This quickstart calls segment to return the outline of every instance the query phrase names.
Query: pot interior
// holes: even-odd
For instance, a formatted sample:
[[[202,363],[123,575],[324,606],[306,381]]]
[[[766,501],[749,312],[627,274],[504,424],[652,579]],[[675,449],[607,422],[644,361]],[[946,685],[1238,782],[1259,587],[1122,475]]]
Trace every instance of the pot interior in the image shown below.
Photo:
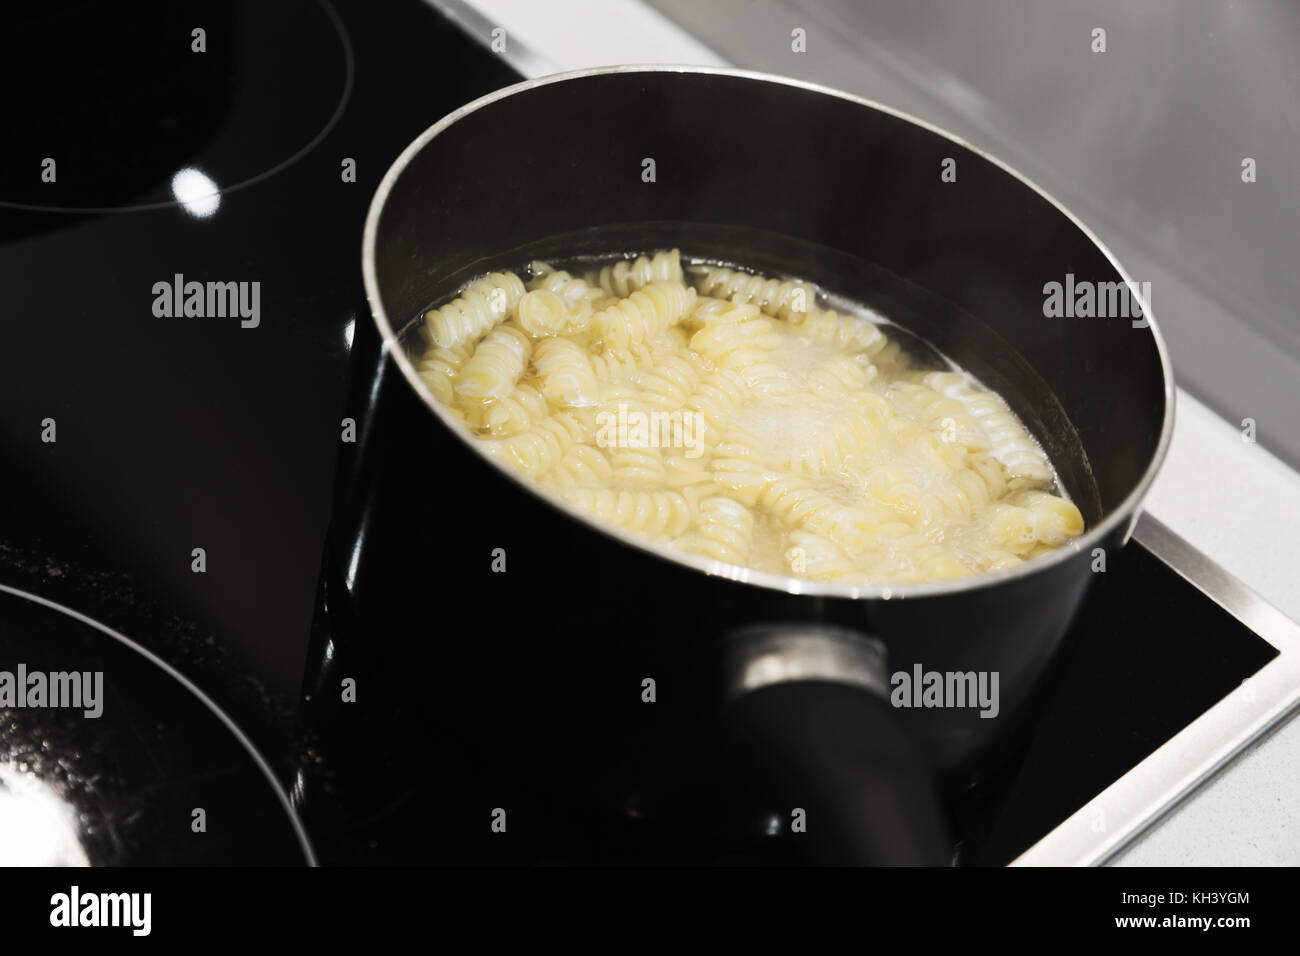
[[[1130,315],[1049,317],[1044,306],[1052,282],[1075,290],[1125,279],[1086,232],[1049,200],[1005,169],[943,135],[855,100],[752,76],[658,70],[585,74],[521,89],[467,112],[429,139],[398,174],[376,217],[373,254],[374,293],[402,348],[420,348],[413,331],[423,310],[448,300],[464,282],[490,269],[519,269],[535,258],[558,261],[680,248],[684,257],[724,261],[777,276],[797,276],[867,306],[941,351],[1005,398],[1045,448],[1090,528],[1114,514],[1141,483],[1160,451],[1166,420],[1167,369],[1153,328]]]

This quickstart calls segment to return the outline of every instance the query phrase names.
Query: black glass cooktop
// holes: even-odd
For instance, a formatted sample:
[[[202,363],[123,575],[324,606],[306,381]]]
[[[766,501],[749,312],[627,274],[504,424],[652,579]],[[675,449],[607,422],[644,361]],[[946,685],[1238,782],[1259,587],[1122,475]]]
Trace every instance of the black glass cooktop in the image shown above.
[[[0,725],[0,844],[5,863],[19,865],[301,865],[310,859],[310,846],[292,812],[285,791],[256,752],[193,687],[126,639],[27,596],[0,590],[0,616],[4,629],[0,700],[6,703]]]
[[[518,79],[505,64],[465,38],[424,3],[248,2],[158,6],[159,14],[124,18],[117,3],[85,2],[33,5],[3,32],[15,59],[0,58],[10,70],[25,68],[17,48],[69,43],[98,51],[90,61],[59,69],[46,86],[11,82],[27,132],[5,154],[0,200],[52,207],[132,209],[94,214],[0,208],[6,340],[0,351],[0,434],[8,492],[0,503],[0,556],[82,605],[110,603],[114,586],[100,575],[129,575],[219,644],[270,691],[293,698],[298,691],[329,504],[353,321],[367,319],[359,269],[360,233],[369,198],[390,161],[419,131],[466,100]],[[156,285],[174,286],[178,275],[186,282],[241,283],[249,313],[257,283],[257,316],[158,316]],[[41,182],[42,158],[55,153],[57,180]],[[206,28],[206,53],[192,52],[192,29]],[[213,198],[204,181],[236,189]],[[205,571],[195,572],[195,548],[203,548]]]
[[[200,0],[179,4],[157,0],[133,3],[129,18],[114,4],[89,2],[42,5],[8,14],[0,68],[7,89],[19,91],[7,121],[12,142],[25,144],[0,158],[0,202],[8,206],[69,213],[166,209],[189,196],[196,212],[210,203],[197,201],[219,189],[223,198],[250,187],[312,153],[340,117],[352,93],[352,45],[345,26],[331,5],[310,0],[288,0],[273,4]],[[57,82],[33,83],[23,79],[31,62],[59,63]]]
[[[738,852],[722,808],[691,806],[689,778],[698,761],[689,712],[631,706],[606,689],[641,673],[640,649],[618,650],[618,602],[593,607],[585,629],[556,631],[548,614],[519,606],[507,574],[486,591],[461,572],[464,552],[440,535],[439,491],[454,487],[426,441],[434,426],[394,375],[375,385],[377,347],[362,293],[358,256],[365,208],[387,165],[415,135],[456,106],[518,79],[509,66],[422,1],[201,5],[179,17],[167,3],[125,25],[114,3],[43,4],[6,32],[6,69],[63,36],[81,54],[53,87],[13,82],[15,144],[0,161],[0,278],[8,311],[0,364],[4,495],[0,495],[0,582],[83,613],[131,638],[185,675],[246,731],[290,795],[323,863],[718,861],[781,859],[780,838],[744,835]],[[1265,663],[1274,651],[1140,546],[1130,546],[1097,582],[1016,757],[985,769],[947,800],[961,863],[1005,863]],[[241,810],[241,831],[274,863],[303,857],[274,790],[221,720],[159,668],[95,629],[16,597],[0,595],[0,672],[39,659],[113,678],[114,723],[91,723],[73,712],[0,709],[0,765],[29,785],[69,808],[89,863],[215,861],[175,817],[205,798],[210,820]],[[235,283],[248,314],[166,315],[156,289],[183,281]],[[350,448],[340,460],[341,420],[385,410],[383,469],[360,476]],[[357,527],[367,528],[365,581],[349,577]],[[511,807],[510,839],[491,832],[490,810]],[[403,559],[412,552],[442,556],[431,574]],[[559,667],[555,647],[588,662],[578,672]],[[357,680],[356,703],[339,701],[340,679]],[[84,784],[103,765],[121,770],[94,788]],[[204,743],[176,749],[191,724]]]

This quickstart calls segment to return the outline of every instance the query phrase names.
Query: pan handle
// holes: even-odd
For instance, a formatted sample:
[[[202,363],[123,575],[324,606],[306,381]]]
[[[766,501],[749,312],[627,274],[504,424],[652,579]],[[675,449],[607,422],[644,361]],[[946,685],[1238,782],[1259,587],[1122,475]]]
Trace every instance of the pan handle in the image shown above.
[[[789,832],[791,845],[802,861],[827,865],[950,865],[952,852],[944,815],[930,771],[891,710],[885,647],[881,642],[854,631],[821,625],[765,624],[732,631],[724,637],[723,667],[725,698],[722,720],[724,755],[730,769],[732,806],[751,820],[766,819],[770,828]]]

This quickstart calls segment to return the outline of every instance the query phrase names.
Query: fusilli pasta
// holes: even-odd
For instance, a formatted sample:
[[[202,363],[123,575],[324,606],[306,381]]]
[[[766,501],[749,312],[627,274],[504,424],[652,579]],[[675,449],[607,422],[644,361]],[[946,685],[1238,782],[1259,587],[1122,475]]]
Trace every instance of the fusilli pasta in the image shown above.
[[[516,327],[505,325],[489,333],[464,365],[453,386],[456,396],[462,400],[496,400],[510,394],[526,368],[532,351],[531,339]]]
[[[700,295],[745,303],[751,303],[768,315],[779,316],[784,308],[796,313],[805,312],[812,308],[815,300],[815,291],[811,285],[796,280],[782,281],[727,268],[701,266],[690,269],[695,275],[694,284]]]
[[[596,314],[592,320],[597,342],[607,351],[626,352],[631,346],[645,343],[661,334],[683,317],[694,300],[695,292],[679,284],[654,280],[612,306]]]
[[[525,291],[522,281],[513,273],[496,272],[474,281],[457,298],[447,305],[430,311],[425,316],[427,332],[434,345],[440,348],[450,348],[474,343],[513,312]]]
[[[541,261],[531,264],[527,286],[513,273],[492,273],[467,285],[453,302],[425,313],[426,351],[414,364],[421,381],[473,434],[488,455],[539,481],[594,518],[715,562],[826,581],[885,584],[944,579],[1011,568],[1072,540],[1085,530],[1080,510],[1057,491],[1052,464],[1007,403],[958,371],[911,369],[912,360],[881,317],[827,309],[811,284],[709,265],[691,265],[688,287],[677,250],[608,264],[582,279]]]
[[[610,295],[625,298],[654,281],[662,281],[678,284],[682,282],[683,274],[678,250],[674,249],[650,257],[642,256],[632,261],[621,261],[604,267],[589,280],[597,284]]]

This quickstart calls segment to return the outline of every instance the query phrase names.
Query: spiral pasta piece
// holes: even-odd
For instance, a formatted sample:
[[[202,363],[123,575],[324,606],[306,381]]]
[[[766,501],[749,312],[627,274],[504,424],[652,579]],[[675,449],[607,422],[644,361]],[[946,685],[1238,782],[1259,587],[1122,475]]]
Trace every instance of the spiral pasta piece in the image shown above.
[[[683,320],[683,325],[693,330],[709,324],[737,322],[754,316],[757,311],[756,307],[747,308],[737,308],[737,304],[727,300],[698,295],[696,300]]]
[[[559,296],[569,308],[574,308],[585,302],[594,309],[596,304],[610,298],[610,294],[603,289],[565,271],[561,270],[557,271],[546,267],[548,271],[532,279],[526,286],[531,291],[544,290]]]
[[[546,399],[533,385],[520,384],[506,398],[490,403],[472,403],[463,407],[466,423],[471,429],[494,438],[503,438],[515,435],[546,419],[551,412]]]
[[[589,322],[592,311],[590,303],[583,302],[576,307],[570,307],[562,297],[546,289],[537,289],[525,293],[517,308],[519,326],[533,339],[585,331]]]
[[[748,560],[753,547],[755,521],[752,511],[733,499],[722,496],[705,497],[699,504],[698,526],[692,534],[673,543],[676,548],[729,564],[744,566]]]
[[[613,479],[613,469],[606,455],[601,449],[587,445],[579,445],[568,450],[548,478],[548,483],[561,489],[582,488],[598,488],[607,487]]]
[[[509,316],[525,293],[523,283],[515,273],[496,272],[474,281],[457,298],[447,305],[426,313],[425,320],[427,332],[434,345],[441,349],[472,344]]]
[[[807,312],[815,306],[816,292],[810,284],[794,280],[783,281],[728,268],[700,266],[691,268],[695,274],[694,285],[701,296],[752,304],[766,314],[777,318],[784,309],[794,313]]]
[[[874,436],[868,423],[852,412],[841,412],[822,417],[815,428],[808,429],[794,436],[792,440],[781,447],[782,454],[777,463],[783,468],[800,475],[818,475],[845,471],[854,460],[863,457]]]
[[[610,459],[613,471],[612,482],[619,487],[631,490],[647,490],[662,487],[665,483],[665,466],[658,448],[652,447],[640,448],[624,447],[611,450]]]
[[[709,466],[714,481],[729,491],[732,497],[751,508],[756,506],[762,494],[770,484],[782,475],[779,471],[771,467],[766,457],[764,444],[749,432],[733,426],[716,446]]]
[[[641,256],[632,261],[622,261],[603,267],[593,280],[609,295],[625,298],[655,281],[680,284],[683,279],[679,250],[674,249],[666,252],[661,252],[651,257]]]
[[[1010,502],[1028,510],[1036,542],[1051,547],[1056,547],[1081,534],[1084,527],[1082,515],[1073,503],[1054,494],[1033,490],[1022,490],[1010,496]]]
[[[645,343],[663,333],[682,318],[693,303],[695,292],[681,285],[669,282],[653,281],[621,300],[615,305],[596,314],[592,321],[597,341],[607,350],[625,352],[632,346]]]
[[[534,337],[550,335],[574,335],[587,331],[592,315],[612,302],[604,290],[564,271],[549,271],[530,281],[527,287],[529,291],[521,300],[518,311],[521,326]]]
[[[547,474],[576,443],[582,440],[583,430],[573,418],[562,413],[546,419],[517,434],[505,439],[484,441],[485,450],[492,456],[505,461],[531,477],[539,478]]]
[[[617,491],[606,489],[599,490],[578,488],[564,491],[565,498],[581,510],[593,515],[599,519],[628,530],[637,531],[656,537],[680,535],[690,526],[691,510],[685,498],[678,492]]]
[[[471,350],[463,345],[450,348],[434,348],[428,351],[423,359],[416,364],[416,372],[437,399],[445,404],[451,404],[454,396],[453,383],[458,373],[471,356]]]
[[[747,400],[751,394],[751,390],[741,375],[732,370],[720,370],[703,375],[685,404],[686,410],[692,414],[700,416],[706,441],[711,446],[720,440],[722,430],[735,408]]]
[[[690,348],[721,366],[730,360],[732,367],[742,367],[768,357],[770,352],[781,347],[782,342],[771,321],[758,316],[758,310],[752,306],[735,306],[728,314],[741,316],[733,320],[707,323],[690,338]]]
[[[966,576],[972,571],[947,548],[926,538],[917,536],[908,540],[904,546],[897,549],[895,554],[898,565],[894,577],[902,582],[946,580]]]
[[[813,339],[838,347],[875,356],[885,348],[887,340],[878,327],[864,319],[841,315],[833,310],[811,309],[801,314],[786,308],[780,311],[780,317],[789,322],[796,331]]]
[[[862,393],[876,374],[876,369],[860,355],[838,354],[821,363],[809,373],[805,381],[805,387],[814,394],[823,397],[843,397]]]
[[[509,324],[495,329],[487,335],[463,367],[453,386],[456,397],[462,400],[494,400],[510,395],[526,368],[532,351],[531,339],[521,331]]]
[[[1008,482],[1015,487],[1034,484],[1049,484],[1053,479],[1051,467],[1045,455],[1002,398],[994,393],[977,391],[970,386],[965,377],[955,373],[936,372],[925,375],[923,381],[934,390],[956,401],[966,411],[985,437],[984,447],[1003,467]]]
[[[681,356],[672,356],[659,362],[642,377],[640,399],[649,406],[660,410],[669,411],[682,409],[700,380],[699,372],[693,363]]]
[[[592,367],[600,383],[623,384],[634,382],[642,370],[652,368],[654,364],[654,354],[648,346],[639,343],[624,350],[615,351],[607,350],[591,356]]]
[[[927,512],[927,524],[936,526],[942,519],[952,516],[971,518],[989,502],[989,486],[978,472],[965,468],[954,470],[948,479],[934,483],[924,491],[924,506]]]
[[[788,541],[789,545],[783,554],[789,570],[795,574],[815,580],[834,580],[851,574],[855,568],[853,560],[847,556],[841,548],[823,536],[796,529],[790,533]]]
[[[1014,499],[1010,501],[994,503],[982,516],[982,521],[989,530],[994,542],[1000,549],[1019,556],[1026,556],[1043,546],[1056,547],[1083,531],[1083,520],[1076,507],[1070,502],[1050,494],[1034,493],[1033,497]]]
[[[864,509],[845,506],[813,488],[805,480],[788,474],[769,482],[762,491],[759,500],[767,512],[781,519],[792,529],[805,528],[827,538],[851,553],[863,550],[867,545],[875,523]]]
[[[989,437],[979,421],[962,403],[928,386],[904,382],[894,384],[891,394],[908,403],[916,410],[917,419],[939,435],[944,441],[958,444],[970,451],[986,451],[990,445]]]
[[[548,400],[564,406],[586,406],[595,404],[600,399],[600,384],[588,353],[582,347],[567,339],[561,338],[547,338],[538,343],[535,351],[534,362],[542,387],[542,392]]]

